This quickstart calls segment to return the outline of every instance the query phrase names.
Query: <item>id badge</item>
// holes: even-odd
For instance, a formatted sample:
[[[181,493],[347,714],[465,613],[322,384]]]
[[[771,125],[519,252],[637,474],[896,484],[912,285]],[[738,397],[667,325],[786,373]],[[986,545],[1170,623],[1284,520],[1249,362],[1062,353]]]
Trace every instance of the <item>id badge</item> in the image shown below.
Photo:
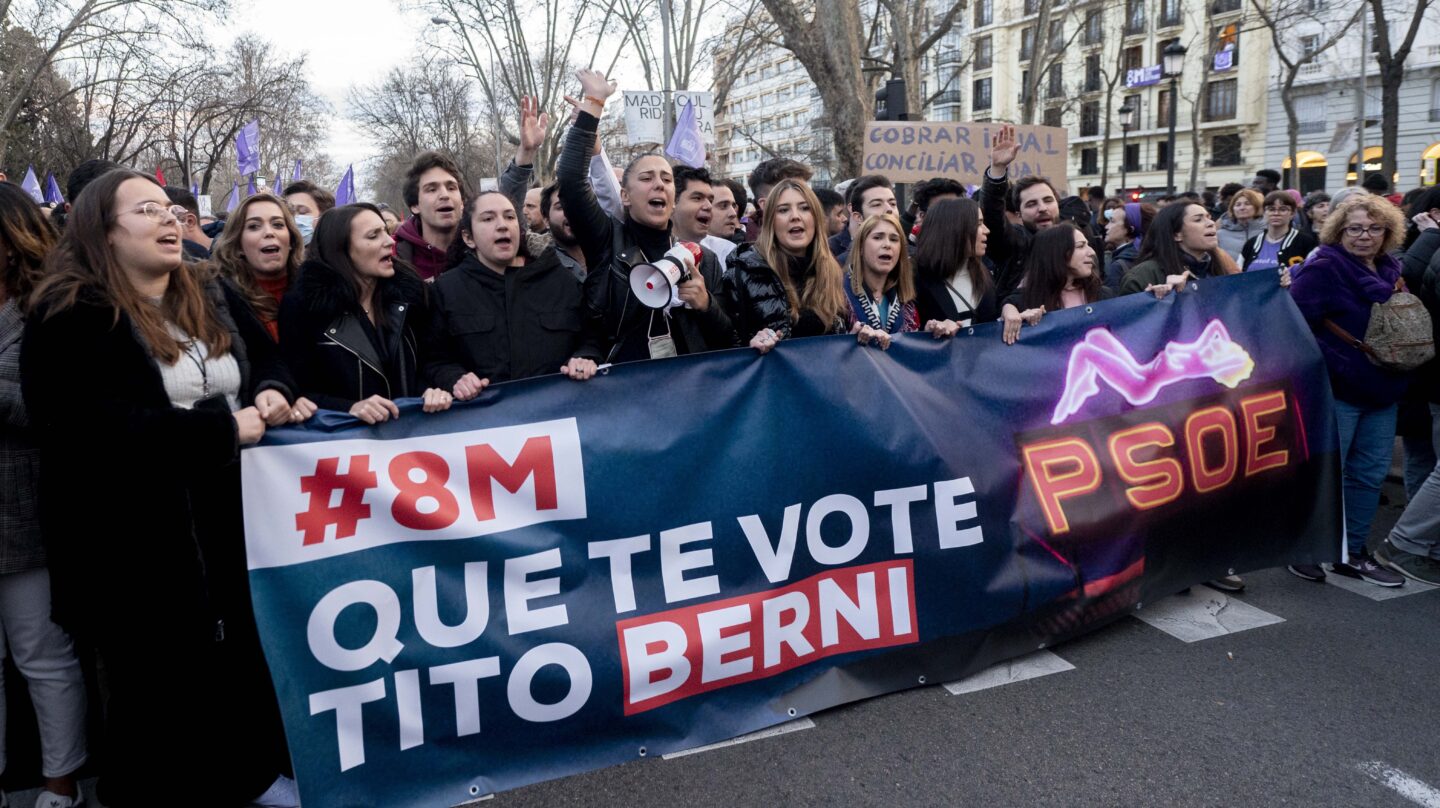
[[[675,343],[671,335],[668,333],[663,335],[649,338],[649,355],[651,359],[657,359],[668,358],[677,356],[677,352]]]

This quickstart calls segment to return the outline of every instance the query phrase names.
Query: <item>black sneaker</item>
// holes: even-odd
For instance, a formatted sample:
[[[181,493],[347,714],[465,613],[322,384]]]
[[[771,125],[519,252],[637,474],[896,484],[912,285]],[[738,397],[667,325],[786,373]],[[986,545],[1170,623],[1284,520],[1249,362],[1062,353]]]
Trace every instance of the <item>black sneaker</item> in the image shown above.
[[[1302,564],[1298,565],[1289,565],[1287,568],[1289,572],[1296,576],[1309,581],[1316,582],[1324,582],[1327,576],[1325,571],[1321,566],[1314,564]]]
[[[1245,587],[1245,583],[1241,577],[1237,575],[1229,575],[1205,582],[1205,585],[1218,591],[1229,593],[1235,593],[1243,591]]]
[[[1387,540],[1376,551],[1375,560],[1394,571],[1423,584],[1440,585],[1440,561],[1424,556],[1414,554],[1398,549]]]
[[[1338,562],[1331,567],[1333,572],[1350,577],[1359,579],[1379,586],[1390,587],[1403,586],[1406,577],[1382,566],[1368,553],[1358,556],[1352,556],[1349,564]]]

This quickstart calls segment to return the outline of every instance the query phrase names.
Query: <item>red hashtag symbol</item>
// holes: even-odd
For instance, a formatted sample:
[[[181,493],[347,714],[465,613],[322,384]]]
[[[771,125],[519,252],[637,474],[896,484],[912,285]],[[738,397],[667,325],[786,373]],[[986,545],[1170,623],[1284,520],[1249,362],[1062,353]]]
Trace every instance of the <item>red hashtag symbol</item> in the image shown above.
[[[303,544],[307,546],[324,542],[327,526],[336,526],[336,540],[355,535],[358,522],[371,516],[371,507],[363,502],[365,492],[377,486],[377,475],[369,469],[369,455],[357,455],[350,458],[349,469],[344,475],[338,472],[340,458],[325,458],[318,461],[314,475],[300,478],[300,490],[309,496],[307,511],[295,515],[296,528],[303,533]],[[332,507],[330,503],[336,490],[342,491],[339,504]]]

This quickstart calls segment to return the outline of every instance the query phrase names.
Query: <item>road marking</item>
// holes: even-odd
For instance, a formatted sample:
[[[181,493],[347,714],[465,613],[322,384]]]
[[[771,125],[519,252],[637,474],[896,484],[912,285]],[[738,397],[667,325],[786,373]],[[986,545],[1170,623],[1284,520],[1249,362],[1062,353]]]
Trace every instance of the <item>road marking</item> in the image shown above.
[[[1074,669],[1074,665],[1050,651],[1042,650],[1025,656],[999,663],[964,679],[944,684],[944,688],[952,695],[960,695]]]
[[[1183,593],[1144,606],[1133,615],[1149,625],[1187,643],[1191,643],[1278,623],[1284,622],[1283,618],[1273,615],[1247,603],[1206,587],[1195,587],[1189,594]]]
[[[1400,587],[1383,587],[1357,579],[1329,572],[1326,578],[1327,583],[1375,601],[1384,601],[1396,598],[1428,592],[1440,588],[1409,579]]]
[[[1425,808],[1440,808],[1440,791],[1417,779],[1399,770],[1377,761],[1359,764],[1360,770],[1406,799]]]
[[[803,717],[798,719],[716,743],[661,755],[663,760],[670,760],[740,744],[813,728],[816,724],[808,717]]]

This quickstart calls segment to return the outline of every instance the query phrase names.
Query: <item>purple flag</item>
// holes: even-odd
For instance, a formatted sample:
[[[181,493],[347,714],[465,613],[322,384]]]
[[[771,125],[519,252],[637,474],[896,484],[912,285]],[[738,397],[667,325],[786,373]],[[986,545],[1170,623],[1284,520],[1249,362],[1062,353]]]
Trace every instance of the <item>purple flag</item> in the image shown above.
[[[336,200],[336,206],[340,206],[350,204],[357,201],[354,187],[353,165],[347,166],[347,170],[342,177],[335,194]]]
[[[283,190],[284,186],[281,172],[277,171],[274,181],[272,190],[275,196],[283,196]]]
[[[244,126],[236,138],[236,144],[238,172],[243,175],[257,173],[260,167],[259,130],[258,120],[254,120]]]
[[[227,200],[226,207],[227,213],[235,210],[240,204],[238,181],[232,185],[232,191]]]
[[[200,196],[199,188],[197,183],[192,183],[190,190],[192,195],[197,197]]]
[[[303,178],[302,165],[302,160],[297,158],[292,175],[292,182],[299,181]]]
[[[44,201],[44,197],[40,186],[32,165],[28,168],[25,176],[21,184],[21,187],[38,205]]]
[[[684,105],[669,143],[664,150],[666,154],[694,168],[704,168],[706,155],[703,136],[700,130],[694,102]]]
[[[257,192],[254,175],[251,175],[248,181],[246,193],[247,197],[256,194]]]
[[[47,204],[64,205],[64,199],[57,182],[52,172],[47,172],[47,177],[44,200]]]

